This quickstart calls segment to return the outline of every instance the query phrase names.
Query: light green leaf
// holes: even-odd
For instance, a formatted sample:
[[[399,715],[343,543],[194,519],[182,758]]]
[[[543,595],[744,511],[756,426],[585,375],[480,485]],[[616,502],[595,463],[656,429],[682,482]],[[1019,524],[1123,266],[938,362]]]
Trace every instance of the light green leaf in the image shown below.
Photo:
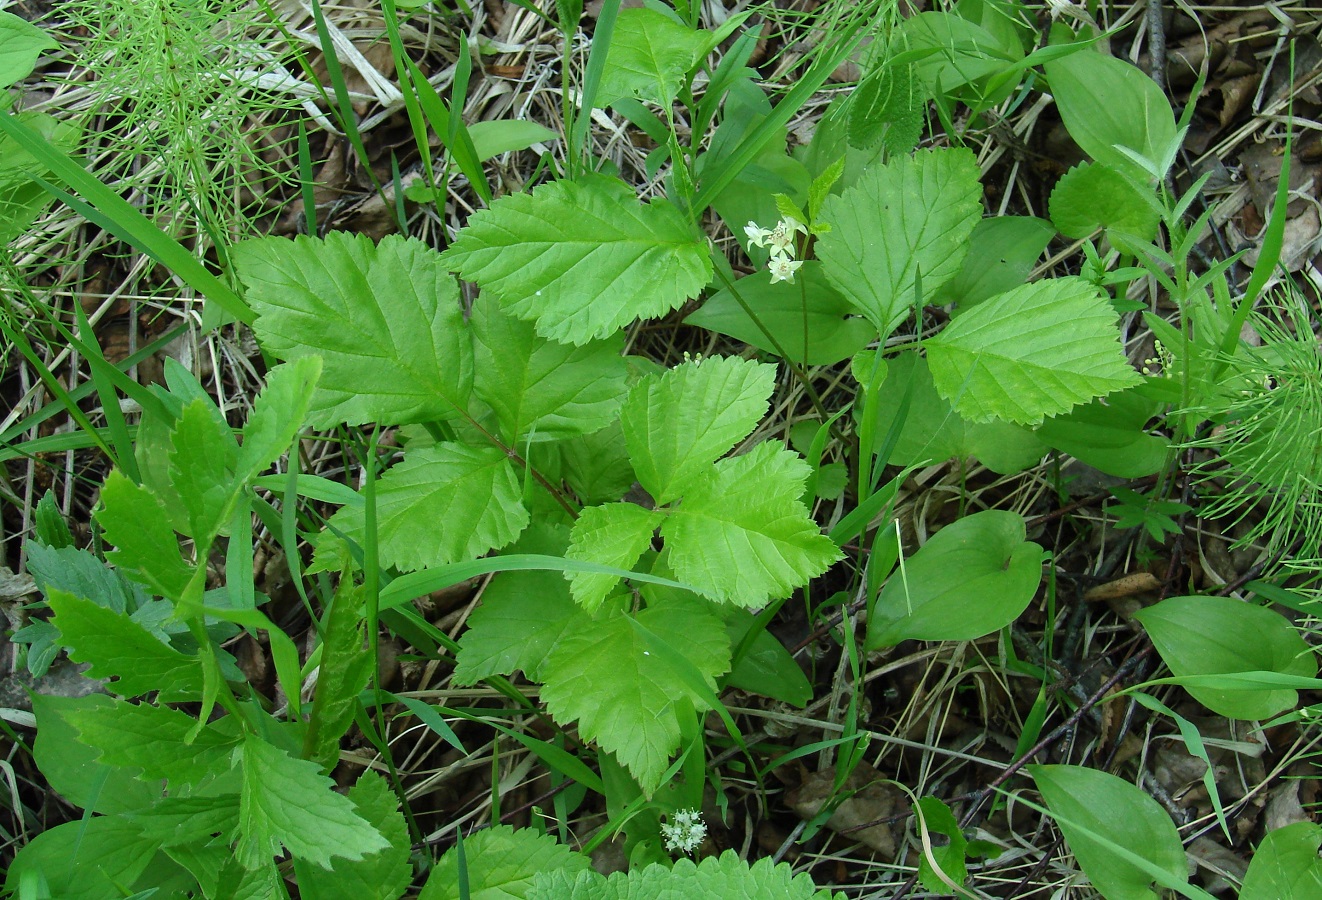
[[[966,850],[968,842],[951,810],[939,799],[933,796],[924,796],[917,802],[922,814],[921,826],[929,832],[929,842],[933,844],[932,854],[944,875],[956,884],[962,886],[967,879]],[[927,853],[922,853],[919,860],[919,879],[927,890],[936,894],[947,894],[950,890],[948,884],[937,872],[928,858]],[[930,838],[931,834],[942,835],[948,840],[940,846]]]
[[[217,408],[208,400],[199,399],[186,404],[171,433],[170,466],[170,480],[176,488],[188,517],[188,534],[200,548],[208,548],[229,517],[230,504],[236,492],[236,469],[239,452],[238,444]]]
[[[92,678],[117,678],[111,687],[117,693],[129,697],[159,691],[170,697],[202,691],[202,669],[198,659],[184,654],[164,643],[128,617],[62,591],[54,590],[47,599],[54,613],[53,624],[60,630],[63,643],[68,646],[71,659],[92,664],[87,673]]]
[[[68,698],[33,692],[32,701],[37,723],[37,731],[33,749],[33,758],[50,788],[75,806],[108,815],[144,807],[161,797],[160,785],[149,785],[135,777],[134,773],[107,765],[99,760],[97,750],[80,742],[77,731],[68,718],[76,713],[110,708],[115,701],[105,694],[92,694],[84,697]]]
[[[645,640],[618,609],[588,628],[564,636],[550,653],[541,672],[545,681],[541,696],[553,718],[564,725],[577,720],[580,735],[615,755],[648,794],[655,790],[671,756],[679,746],[682,734],[674,704],[681,699],[699,709],[706,709],[705,701],[687,687],[683,675],[647,650]],[[635,617],[639,623],[668,643],[697,669],[710,689],[715,690],[715,677],[728,670],[730,649],[724,628],[700,600],[694,598],[646,608]]]
[[[925,342],[931,374],[939,392],[968,421],[985,422],[995,419],[1031,425],[1095,398],[1140,383],[1141,377],[1126,361],[1113,309],[1092,285],[1073,277],[1044,280],[1014,289],[987,300],[957,318],[938,335]]]
[[[467,127],[477,159],[483,161],[505,153],[527,149],[536,143],[545,143],[559,140],[559,134],[536,122],[516,119],[499,119],[471,123]]]
[[[457,684],[470,685],[492,675],[507,675],[521,669],[531,680],[541,681],[541,668],[550,650],[565,633],[591,627],[590,618],[571,599],[568,583],[562,573],[555,571],[525,570],[504,572],[496,576],[482,593],[482,602],[473,612],[461,637],[453,679]],[[534,522],[508,552],[562,556],[568,544],[568,528]]]
[[[1322,861],[1317,854],[1322,843],[1322,827],[1312,822],[1303,821],[1275,829],[1267,834],[1253,855],[1239,895],[1240,900],[1273,900],[1322,896]]]
[[[672,502],[702,475],[710,472],[710,465],[750,433],[765,414],[775,382],[775,367],[733,357],[716,357],[684,363],[659,376],[647,376],[632,388],[620,415],[629,456],[640,482],[660,506]]]
[[[356,813],[380,832],[387,842],[385,848],[355,861],[339,858],[334,859],[329,870],[309,864],[297,856],[293,862],[301,895],[319,900],[394,900],[404,894],[412,878],[410,859],[410,840],[407,825],[398,809],[398,800],[383,778],[371,770],[366,770],[347,794]]]
[[[495,412],[501,427],[501,438],[516,445],[524,435],[549,440],[597,431],[615,419],[626,392],[627,363],[622,356],[623,338],[619,334],[578,347],[550,341],[536,334],[533,325],[501,312],[493,295],[483,293],[474,304],[471,322],[476,339],[475,353],[476,365],[474,391]]]
[[[848,109],[848,141],[853,148],[866,149],[882,144],[890,157],[910,153],[918,143],[925,120],[924,111],[926,100],[911,64],[883,63],[871,72],[852,93]]]
[[[973,640],[1000,629],[1016,619],[1029,604],[1041,579],[1044,551],[1039,545],[1025,541],[1025,521],[1018,514],[1000,510],[985,510],[962,518],[941,530],[894,572],[884,586],[868,621],[867,649],[895,646],[905,639],[934,640]]]
[[[1055,234],[1052,224],[1041,218],[1022,216],[998,216],[981,220],[970,237],[968,252],[957,275],[930,296],[929,305],[957,304],[959,314],[988,298],[1023,284]]]
[[[238,460],[238,477],[245,482],[258,474],[287,451],[307,416],[316,383],[320,377],[322,362],[319,357],[309,356],[278,366],[268,371],[265,387],[256,399],[243,431],[244,437]]]
[[[661,316],[698,294],[711,278],[711,264],[706,240],[689,225],[677,208],[662,200],[642,205],[624,182],[603,176],[591,176],[579,182],[559,181],[538,187],[530,194],[515,194],[497,200],[490,209],[476,212],[442,258],[448,267],[496,294],[504,308],[524,320],[535,321],[538,335],[575,345],[611,335],[636,319]]]
[[[311,403],[311,423],[318,428],[373,422],[399,424],[449,418],[467,407],[474,373],[471,340],[460,307],[458,289],[435,251],[419,241],[389,235],[376,246],[365,236],[332,231],[324,240],[301,236],[295,239],[269,238],[242,242],[231,250],[235,269],[247,287],[247,298],[259,316],[253,328],[266,349],[284,360],[320,354],[324,369]]]
[[[148,780],[168,780],[172,794],[199,784],[211,776],[229,770],[229,760],[237,738],[208,725],[190,739],[198,724],[197,719],[174,709],[143,703],[116,701],[112,704],[69,711],[64,718],[77,729],[80,742],[99,751],[100,762],[119,767],[141,770],[139,777]]]
[[[118,549],[107,553],[109,560],[131,577],[168,599],[179,600],[192,576],[192,569],[180,557],[177,537],[167,518],[166,511],[153,494],[136,485],[116,469],[110,473],[102,487],[101,496],[102,507],[95,515],[107,541]]]
[[[1152,876],[1109,851],[1097,838],[1102,837],[1152,863],[1157,868],[1169,874],[1173,882],[1186,883],[1188,876],[1185,855],[1179,835],[1169,815],[1146,793],[1114,775],[1092,768],[1061,765],[1029,765],[1028,770],[1052,813],[1059,816],[1057,823],[1077,861],[1098,891],[1110,900],[1155,900],[1157,895],[1151,890]]]
[[[378,539],[381,563],[407,571],[474,558],[513,541],[530,520],[521,500],[522,488],[506,454],[494,447],[475,447],[449,442],[411,451],[381,478],[377,490]],[[345,507],[332,517],[331,524],[358,542],[363,540],[365,512],[359,507]]]
[[[619,12],[607,55],[596,100],[597,106],[606,107],[619,98],[629,97],[651,101],[667,108],[673,103],[686,75],[694,69],[711,48],[709,34],[696,31],[653,9],[629,8]]]
[[[1050,195],[1049,207],[1052,220],[1058,230],[1067,237],[1078,239],[1089,237],[1097,228],[1113,228],[1121,233],[1149,241],[1155,234],[1160,218],[1156,209],[1139,195],[1135,186],[1115,169],[1102,164],[1080,163],[1060,178]]]
[[[716,292],[700,309],[686,317],[685,324],[696,325],[737,339],[770,353],[778,352],[763,328],[775,339],[791,361],[813,365],[830,365],[852,356],[877,337],[876,329],[869,321],[856,315],[857,311],[835,288],[826,277],[819,262],[808,259],[797,272],[795,283],[781,282],[771,283],[769,271],[763,270],[739,279],[733,287],[756,315],[761,327],[750,317],[729,288]]]
[[[981,217],[979,169],[973,154],[965,149],[925,150],[867,170],[844,194],[827,200],[821,215],[832,229],[818,238],[815,251],[827,274],[843,294],[886,336],[909,314],[914,302],[913,291],[920,271],[925,299],[959,272],[971,234]]]
[[[48,176],[49,168],[43,163],[38,161],[20,141],[5,133],[0,135],[0,245],[6,245],[25,232],[37,215],[54,201],[54,197],[28,175]],[[61,151],[70,152],[77,144],[81,130],[75,125],[41,113],[25,111],[15,115],[14,119],[38,134]]]
[[[907,18],[900,29],[901,40],[910,51],[936,51],[922,57],[916,64],[917,76],[930,87],[950,93],[967,85],[981,83],[985,85],[990,77],[1022,58],[1023,52],[1017,41],[1005,40],[1008,35],[999,35],[978,23],[958,14],[934,11],[928,11]],[[994,93],[983,97],[980,90],[962,90],[959,95],[971,103],[996,104],[1014,89],[1016,82],[1008,82]],[[995,14],[1009,19],[1009,13],[998,10]]]
[[[1156,83],[1142,71],[1130,63],[1089,50],[1083,50],[1046,63],[1044,67],[1053,97],[1069,134],[1093,160],[1129,172],[1147,182],[1154,178],[1115,146],[1129,148],[1156,166],[1163,162],[1176,137],[1176,123],[1169,101]],[[1105,97],[1107,102],[1099,103],[1098,97]]]
[[[81,821],[71,821],[42,832],[25,845],[15,856],[6,874],[5,887],[16,896],[25,878],[39,873],[44,876],[51,896],[66,900],[103,900],[124,895],[118,887],[130,888],[148,867],[157,851],[157,845],[143,838],[134,824],[119,816],[100,816]]]
[[[60,46],[47,32],[11,12],[0,10],[0,88],[7,88],[26,78],[32,71],[42,51],[56,49]]]
[[[651,544],[653,534],[665,518],[664,512],[653,510],[631,503],[620,502],[585,509],[573,526],[571,541],[566,558],[627,569],[632,568]],[[589,612],[595,611],[620,581],[613,575],[586,573],[575,573],[570,576],[572,594],[576,602]]]
[[[558,444],[561,454],[563,476],[581,503],[587,505],[617,500],[624,496],[636,480],[628,455],[618,417],[606,427],[591,434],[575,436]]]
[[[341,738],[350,726],[359,707],[358,696],[367,685],[372,673],[373,659],[366,644],[365,611],[365,591],[351,579],[342,576],[322,629],[322,654],[310,719],[304,738],[303,757],[319,763],[328,773],[338,763]]]
[[[1318,669],[1315,657],[1295,627],[1275,611],[1226,597],[1208,596],[1172,597],[1135,614],[1174,676],[1211,676],[1260,671],[1313,678]],[[1298,693],[1291,689],[1234,690],[1187,686],[1189,693],[1207,708],[1229,718],[1252,720],[1266,719],[1297,705]]]
[[[718,857],[708,857],[695,864],[692,860],[680,858],[673,866],[654,864],[606,876],[587,870],[576,873],[563,869],[548,869],[535,879],[527,900],[641,900],[645,898],[753,898],[762,900],[843,900],[844,895],[817,889],[808,873],[795,874],[790,863],[775,864],[767,857],[750,864],[740,859],[736,851],[728,850]]]
[[[350,799],[333,791],[334,783],[320,772],[318,764],[295,757],[253,735],[246,735],[241,751],[243,782],[240,809],[239,839],[235,855],[249,870],[266,864],[284,847],[296,857],[328,869],[333,856],[356,860],[389,847],[384,836],[356,812]]]
[[[782,598],[821,574],[842,556],[838,547],[821,531],[799,499],[811,470],[797,454],[766,442],[741,456],[719,462],[692,482],[683,502],[662,526],[670,563],[679,581],[696,586],[712,599],[745,607],[760,607],[770,599]]]
[[[516,830],[508,826],[500,825],[477,832],[464,839],[464,853],[469,882],[468,900],[508,900],[525,897],[534,878],[538,872],[561,871],[571,874],[589,869],[589,859],[558,843],[553,837],[526,828]],[[418,900],[460,900],[459,881],[459,853],[453,849],[444,854],[430,875]]]

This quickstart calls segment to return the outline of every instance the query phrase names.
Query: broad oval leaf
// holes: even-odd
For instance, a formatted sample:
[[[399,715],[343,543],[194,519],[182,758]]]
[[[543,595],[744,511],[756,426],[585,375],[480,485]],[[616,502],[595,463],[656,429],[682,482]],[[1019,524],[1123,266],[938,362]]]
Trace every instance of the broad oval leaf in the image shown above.
[[[677,208],[663,200],[640,204],[630,187],[618,179],[594,174],[579,182],[561,181],[540,186],[530,194],[515,194],[496,201],[490,209],[476,212],[442,257],[446,266],[497,295],[503,307],[518,317],[535,322],[538,335],[575,345],[610,335],[637,319],[661,316],[696,296],[711,278],[711,262],[706,240],[689,224]]]
[[[310,416],[315,427],[365,423],[402,424],[449,418],[466,409],[473,380],[473,351],[459,302],[458,287],[446,271],[436,251],[417,240],[388,236],[375,246],[366,236],[332,232],[323,240],[305,236],[248,240],[233,247],[232,260],[258,318],[253,327],[263,346],[282,360],[318,354],[324,359],[321,378],[314,393]]]
[[[1116,854],[1104,840],[1150,862],[1153,868],[1168,876],[1171,883],[1187,883],[1188,875],[1185,855],[1178,832],[1168,815],[1152,797],[1117,776],[1096,769],[1063,765],[1031,765],[1027,767],[1077,861],[1099,892],[1109,900],[1154,900],[1158,895],[1151,890],[1153,875]]]
[[[908,639],[933,640],[972,640],[998,630],[1016,619],[1031,601],[1040,581],[1044,550],[1035,543],[1025,541],[1025,523],[1020,515],[1007,511],[987,510],[965,517],[942,529],[891,575],[882,590],[868,620],[867,649],[889,647]]]
[[[1055,230],[1050,222],[1036,217],[1007,215],[981,219],[969,239],[969,247],[960,270],[954,278],[931,295],[930,305],[956,304],[958,315],[988,298],[1023,284],[1055,234]]]
[[[749,610],[727,607],[723,614],[732,649],[740,647],[751,629],[756,629],[756,633],[745,653],[733,662],[732,670],[722,680],[722,685],[759,694],[802,708],[812,699],[812,687],[805,674],[786,647],[762,625]]]
[[[1253,855],[1239,894],[1240,900],[1278,900],[1284,898],[1322,897],[1322,861],[1317,854],[1322,843],[1322,827],[1312,822],[1303,821],[1275,829],[1267,834]]]
[[[925,297],[956,275],[967,251],[968,240],[981,216],[979,169],[973,154],[965,149],[925,150],[867,170],[851,188],[827,200],[820,216],[832,229],[818,238],[815,251],[830,279],[873,323],[885,336],[908,315],[914,301],[913,293],[920,271]]]
[[[1094,286],[1076,277],[1043,280],[1016,288],[989,299],[955,319],[938,335],[925,342],[931,373],[938,390],[966,420],[980,423],[998,419],[1026,425],[1040,424],[1045,416],[1060,414],[1081,403],[1139,383],[1142,377],[1129,365],[1120,342],[1114,311]]]
[[[1169,598],[1135,615],[1174,676],[1214,676],[1259,671],[1309,677],[1318,673],[1314,655],[1296,629],[1277,612],[1230,598],[1213,596],[1186,596]],[[1246,691],[1187,686],[1189,693],[1207,708],[1229,718],[1252,720],[1266,719],[1296,705],[1299,696],[1295,690],[1276,688]]]
[[[1157,209],[1140,195],[1136,187],[1115,169],[1099,163],[1081,163],[1062,176],[1051,192],[1049,206],[1052,221],[1061,234],[1074,239],[1086,238],[1099,228],[1113,228],[1124,234],[1148,240],[1154,236],[1160,217]]]
[[[58,49],[60,44],[45,31],[21,17],[7,11],[0,10],[0,88],[7,88],[27,77],[32,71],[42,51]]]

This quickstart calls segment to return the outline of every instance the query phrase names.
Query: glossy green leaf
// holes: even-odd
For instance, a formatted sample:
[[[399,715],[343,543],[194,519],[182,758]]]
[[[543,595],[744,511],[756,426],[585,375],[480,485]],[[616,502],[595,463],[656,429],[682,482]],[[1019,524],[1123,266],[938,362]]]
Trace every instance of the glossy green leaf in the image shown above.
[[[624,339],[619,335],[577,347],[547,340],[536,334],[533,325],[501,312],[492,294],[482,294],[474,304],[471,322],[476,340],[475,350],[476,368],[474,391],[496,414],[503,440],[518,446],[524,436],[550,440],[596,431],[615,419],[626,392],[627,363],[621,355]]]
[[[1025,521],[1018,514],[1000,510],[985,510],[962,518],[942,529],[892,573],[882,590],[868,619],[867,649],[893,646],[907,639],[932,640],[972,640],[994,632],[1015,620],[1031,601],[1041,580],[1044,551],[1038,544],[1025,541]]]
[[[381,832],[359,815],[350,799],[334,791],[332,780],[321,774],[318,764],[291,756],[285,751],[253,735],[246,736],[242,748],[242,785],[239,834],[236,856],[249,870],[267,864],[283,848],[307,862],[329,869],[332,858],[340,857],[355,861],[389,847]]]
[[[693,230],[678,209],[663,200],[640,204],[630,187],[617,179],[593,175],[579,182],[561,181],[539,186],[530,194],[515,194],[497,200],[490,209],[476,212],[442,258],[448,267],[497,295],[502,307],[523,319],[536,322],[537,333],[554,340],[578,344],[609,336],[638,318],[661,316],[698,294],[711,278],[711,264],[706,239]]]
[[[651,545],[654,532],[665,519],[665,513],[625,502],[586,508],[574,524],[567,558],[630,570]],[[620,581],[616,576],[581,572],[570,576],[572,594],[576,602],[590,612],[595,611]]]
[[[309,863],[298,857],[293,860],[301,895],[326,900],[394,900],[404,894],[412,879],[413,871],[410,861],[410,839],[407,825],[398,809],[398,800],[383,777],[368,769],[346,794],[357,815],[372,825],[387,840],[387,846],[356,861],[340,857],[332,859],[330,870]]]
[[[1051,811],[1074,856],[1097,890],[1109,900],[1154,900],[1158,896],[1151,888],[1153,876],[1111,852],[1099,836],[1150,862],[1156,868],[1168,874],[1172,882],[1185,883],[1188,876],[1185,855],[1178,832],[1168,815],[1152,797],[1120,778],[1098,769],[1060,765],[1031,765],[1026,767]]]
[[[332,231],[324,240],[301,236],[295,239],[269,238],[241,242],[231,250],[235,270],[247,287],[247,298],[259,316],[253,327],[264,348],[283,360],[318,354],[323,358],[322,374],[313,397],[310,418],[316,428],[377,422],[399,424],[448,418],[467,407],[473,376],[472,338],[464,325],[458,290],[435,251],[419,241],[389,235],[376,246],[365,236]]]
[[[957,274],[967,250],[968,239],[981,217],[979,169],[973,154],[963,149],[926,150],[867,170],[853,187],[825,202],[821,217],[832,229],[818,238],[815,252],[839,290],[886,336],[913,310],[913,291],[920,271],[924,292],[929,295]]]
[[[244,436],[237,463],[238,477],[245,482],[258,474],[287,451],[308,415],[312,396],[322,368],[320,357],[310,356],[277,366],[268,371],[265,386],[254,402],[243,432]]]
[[[60,45],[45,31],[13,13],[0,10],[0,88],[7,88],[26,78],[32,71],[42,51],[58,49]]]
[[[467,871],[469,890],[466,900],[508,900],[525,897],[537,872],[559,871],[571,874],[591,867],[588,858],[559,843],[552,837],[527,828],[519,829],[500,825],[479,831],[464,839],[464,865]],[[451,849],[440,858],[421,893],[419,900],[462,900],[459,885],[460,858],[457,849]]]
[[[705,701],[687,687],[684,676],[657,655],[651,654],[641,633],[631,625],[624,613],[616,610],[587,629],[565,635],[550,653],[541,671],[546,682],[540,696],[557,723],[578,722],[579,734],[615,755],[637,780],[646,794],[655,790],[682,736],[675,704],[681,699],[699,709],[706,709]],[[723,624],[697,598],[652,606],[636,614],[637,622],[675,648],[701,675],[710,690],[715,690],[715,678],[728,670],[730,649]]]
[[[1170,598],[1135,614],[1174,676],[1211,676],[1260,671],[1312,678],[1317,672],[1317,661],[1298,631],[1277,612],[1230,598],[1213,596],[1187,596]],[[1189,693],[1210,710],[1228,718],[1252,720],[1267,719],[1298,704],[1298,692],[1288,689],[1235,690],[1188,686]]]
[[[495,447],[476,447],[449,442],[412,450],[380,479],[376,494],[379,553],[382,564],[412,570],[474,558],[514,540],[530,520],[521,500],[522,488],[506,454]],[[361,543],[364,532],[364,509],[346,506],[332,517],[331,524]]]
[[[1049,206],[1052,222],[1064,236],[1076,239],[1086,238],[1099,228],[1112,228],[1126,235],[1132,235],[1143,240],[1150,240],[1155,234],[1160,218],[1158,211],[1138,193],[1137,188],[1114,168],[1098,163],[1081,163],[1062,176],[1051,192]]]
[[[811,470],[797,454],[765,442],[744,455],[720,461],[692,482],[683,500],[661,527],[673,570],[680,581],[693,585],[713,600],[748,607],[763,606],[768,600],[784,597],[822,573],[841,557],[840,550],[821,530],[799,499]]]
[[[621,9],[615,24],[596,100],[597,105],[604,107],[620,98],[629,97],[653,102],[668,107],[673,103],[686,75],[694,69],[711,48],[710,33],[697,31],[654,9],[638,8]]]
[[[180,599],[192,575],[192,570],[180,556],[178,540],[167,519],[165,509],[151,492],[136,485],[117,470],[111,472],[102,487],[101,496],[102,507],[95,515],[107,541],[117,547],[106,556],[124,572],[161,595],[172,600]]]
[[[777,353],[776,344],[795,362],[811,365],[830,365],[852,356],[876,338],[876,329],[868,320],[857,316],[857,310],[831,285],[817,260],[807,260],[797,272],[794,285],[784,282],[771,283],[769,271],[763,270],[739,279],[734,286],[717,292],[698,310],[686,317],[685,324],[696,325],[737,339],[769,353]],[[756,323],[734,296],[735,289],[757,318]]]
[[[980,220],[970,237],[968,251],[956,276],[932,294],[929,305],[957,304],[959,314],[988,298],[1023,284],[1056,233],[1050,222],[1039,218],[1023,216],[997,216]]]
[[[1319,848],[1322,844],[1322,826],[1304,820],[1268,832],[1253,854],[1239,894],[1240,900],[1279,900],[1283,898],[1301,898],[1322,896],[1322,862],[1319,858]]]
[[[633,387],[620,414],[628,453],[640,482],[660,506],[672,502],[702,475],[710,472],[711,465],[751,432],[766,413],[775,382],[775,367],[733,357],[716,357],[684,363],[663,374],[645,377]]]
[[[984,422],[994,419],[1033,425],[1095,398],[1137,384],[1142,379],[1125,358],[1112,307],[1091,284],[1072,277],[1035,282],[990,298],[957,318],[938,335],[925,342],[930,369],[938,391],[967,421]]]

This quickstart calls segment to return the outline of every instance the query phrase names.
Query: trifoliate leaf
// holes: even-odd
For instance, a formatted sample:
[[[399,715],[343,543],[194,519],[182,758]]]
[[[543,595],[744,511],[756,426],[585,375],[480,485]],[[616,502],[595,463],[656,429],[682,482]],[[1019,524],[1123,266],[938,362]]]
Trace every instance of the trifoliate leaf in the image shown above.
[[[1140,383],[1141,377],[1127,362],[1116,327],[1114,311],[1093,285],[1073,277],[1046,280],[1016,288],[987,300],[957,318],[937,336],[925,342],[932,376],[938,391],[967,421],[986,422],[995,418],[1026,425],[1039,425],[1045,416],[1058,414],[1095,398]]]
[[[642,205],[624,182],[603,176],[590,176],[580,181],[560,181],[540,186],[530,194],[516,194],[497,200],[489,210],[477,211],[443,255],[444,262],[467,279],[496,294],[504,308],[523,319],[536,322],[537,333],[554,340],[577,344],[611,335],[636,319],[661,316],[698,294],[711,278],[711,263],[706,239],[690,226],[678,209],[663,200]]]
[[[238,459],[238,475],[244,482],[258,474],[287,450],[306,419],[315,387],[322,369],[320,357],[308,356],[277,366],[267,373],[266,385],[256,399],[243,431],[244,437]]]
[[[388,470],[377,485],[377,519],[380,562],[409,571],[474,558],[494,548],[502,547],[514,540],[530,520],[522,503],[520,482],[505,453],[495,447],[476,447],[448,442],[409,451],[403,461]],[[331,524],[356,541],[363,541],[365,511],[358,507],[346,507],[332,517]]]
[[[644,8],[629,8],[620,10],[610,43],[595,103],[603,108],[620,98],[628,97],[651,101],[666,108],[673,103],[687,73],[694,69],[711,48],[710,33],[697,31],[656,10]]]
[[[655,790],[673,752],[680,746],[681,730],[674,704],[681,699],[698,709],[707,709],[705,701],[688,688],[684,676],[659,656],[650,652],[641,633],[617,610],[592,626],[564,636],[549,655],[541,672],[545,682],[541,696],[553,718],[563,724],[578,720],[580,735],[615,755],[648,794]],[[637,621],[690,662],[714,691],[716,677],[728,670],[730,650],[725,628],[700,600],[694,599],[654,606],[637,613]]]
[[[574,525],[567,558],[625,569],[631,569],[651,544],[653,533],[665,518],[665,513],[626,502],[620,502],[585,509]],[[606,574],[574,573],[570,578],[574,600],[589,612],[596,611],[619,581],[618,577]]]
[[[679,581],[695,586],[712,599],[747,607],[763,606],[767,600],[784,597],[820,574],[841,557],[840,549],[821,531],[799,499],[811,470],[795,453],[765,442],[742,456],[719,462],[691,483],[683,501],[662,526],[671,565]]]
[[[60,630],[63,643],[68,646],[71,659],[92,664],[87,673],[92,678],[117,678],[111,686],[116,693],[130,697],[157,691],[172,696],[200,692],[202,688],[202,669],[197,659],[186,655],[164,643],[128,617],[62,591],[54,590],[47,599],[54,613],[53,624]]]
[[[538,872],[556,871],[572,874],[589,869],[588,858],[559,843],[551,836],[538,833],[531,828],[517,829],[502,825],[481,830],[464,839],[464,860],[468,875],[469,900],[505,900],[524,897]],[[433,870],[418,900],[459,900],[459,853],[453,849],[446,852]]]
[[[913,309],[915,284],[921,272],[924,299],[959,272],[970,235],[981,217],[979,168],[972,153],[963,149],[920,151],[871,168],[847,191],[826,201],[821,217],[832,229],[818,238],[815,253],[842,294],[859,308],[885,336]]]
[[[674,500],[718,459],[754,429],[766,412],[775,381],[775,367],[733,357],[719,357],[685,363],[661,375],[643,378],[631,391],[620,415],[628,452],[639,481],[660,506]]]
[[[548,870],[535,879],[526,900],[641,900],[645,898],[754,898],[760,900],[841,900],[845,895],[817,889],[809,875],[804,872],[796,876],[788,863],[773,864],[769,858],[761,859],[751,865],[739,858],[735,851],[727,850],[718,857],[708,857],[695,864],[691,859],[679,859],[671,866],[656,864],[604,876],[594,871],[571,872],[563,870]]]
[[[536,334],[532,325],[500,311],[493,295],[483,293],[474,304],[471,322],[477,342],[475,392],[495,413],[501,426],[501,437],[510,444],[520,444],[522,436],[550,440],[597,431],[615,419],[626,392],[627,363],[622,356],[623,338],[618,335],[577,347],[547,340]]]
[[[1146,240],[1154,236],[1160,217],[1158,210],[1141,196],[1135,186],[1116,170],[1101,164],[1080,163],[1062,176],[1051,192],[1049,206],[1052,222],[1064,236],[1076,239],[1087,238],[1098,228],[1113,228],[1122,233]]]
[[[330,870],[309,864],[296,856],[294,863],[301,895],[326,900],[394,900],[403,895],[413,877],[410,859],[410,840],[407,825],[399,811],[397,798],[381,775],[369,770],[363,773],[347,795],[357,814],[378,830],[387,841],[387,847],[356,861],[340,858],[333,859]]]
[[[328,869],[334,856],[357,860],[390,846],[384,836],[356,812],[350,800],[334,791],[332,780],[321,774],[318,764],[297,758],[253,735],[246,736],[242,748],[242,785],[239,838],[235,853],[246,868],[253,869],[268,863],[284,846],[294,856]]]
[[[236,492],[236,469],[239,452],[238,444],[219,411],[209,399],[188,402],[171,432],[170,477],[187,512],[189,529],[186,533],[201,547],[208,547],[228,518],[232,499]]]
[[[263,346],[283,360],[320,354],[324,368],[311,403],[311,423],[318,428],[374,422],[400,424],[448,418],[467,407],[473,376],[472,340],[462,318],[458,289],[434,250],[417,240],[388,235],[376,246],[365,236],[332,231],[324,240],[301,236],[292,241],[281,238],[249,239],[231,250],[234,267],[247,288],[247,298],[259,316],[253,327]]]
[[[482,601],[469,618],[467,628],[462,635],[453,678],[457,684],[469,685],[492,675],[507,675],[521,669],[531,680],[541,681],[540,671],[550,650],[564,634],[591,627],[590,617],[571,599],[568,583],[560,572],[539,570],[503,572],[497,575],[482,593]],[[564,554],[568,543],[568,528],[534,522],[508,552],[559,556]]]
[[[194,736],[197,719],[174,709],[149,704],[115,701],[113,705],[95,707],[67,712],[65,718],[77,729],[81,743],[96,749],[102,762],[110,765],[141,770],[141,778],[148,780],[168,780],[172,792],[177,793],[181,788],[196,786],[214,774],[228,770],[230,757],[237,739],[209,725]]]
[[[117,470],[111,472],[103,485],[101,495],[102,508],[95,514],[107,541],[117,548],[107,554],[108,559],[128,575],[168,599],[179,600],[192,576],[192,569],[181,559],[176,534],[170,525],[164,508],[152,493],[136,485]]]

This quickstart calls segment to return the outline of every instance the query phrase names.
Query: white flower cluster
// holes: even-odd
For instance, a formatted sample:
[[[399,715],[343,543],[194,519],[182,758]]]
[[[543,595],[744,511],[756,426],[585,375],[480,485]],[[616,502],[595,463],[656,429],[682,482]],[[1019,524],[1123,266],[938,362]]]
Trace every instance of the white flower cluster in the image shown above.
[[[795,249],[794,244],[796,233],[808,234],[805,226],[791,217],[785,217],[778,222],[774,229],[765,229],[750,221],[744,229],[751,245],[771,249],[771,256],[768,266],[771,273],[771,283],[782,281],[793,284],[794,274],[803,262],[794,258]]]
[[[701,811],[690,809],[676,811],[671,817],[671,822],[661,825],[661,830],[665,843],[666,850],[670,852],[680,851],[686,853],[691,853],[697,849],[706,837],[707,827],[702,821]]]

